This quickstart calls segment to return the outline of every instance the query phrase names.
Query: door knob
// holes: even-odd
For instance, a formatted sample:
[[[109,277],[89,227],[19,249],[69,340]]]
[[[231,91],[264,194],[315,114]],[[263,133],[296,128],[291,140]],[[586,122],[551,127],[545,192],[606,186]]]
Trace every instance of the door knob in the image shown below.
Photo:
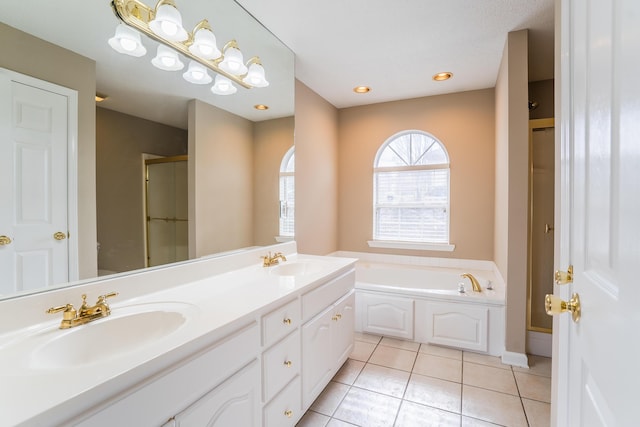
[[[554,230],[554,228],[549,224],[545,224],[545,234],[549,234],[549,232]]]
[[[566,272],[562,271],[556,270],[554,274],[554,279],[556,284],[561,285],[571,283],[573,282],[573,266],[571,265],[570,264]]]
[[[571,312],[573,321],[577,323],[580,319],[581,315],[581,307],[578,293],[574,293],[571,299],[567,302],[552,294],[547,294],[545,298],[545,309],[547,314],[551,316],[565,312]]]
[[[60,241],[60,240],[64,240],[66,238],[66,234],[62,232],[57,232],[53,234],[54,239]]]
[[[13,241],[8,236],[2,235],[0,237],[0,246],[7,245],[8,245]]]

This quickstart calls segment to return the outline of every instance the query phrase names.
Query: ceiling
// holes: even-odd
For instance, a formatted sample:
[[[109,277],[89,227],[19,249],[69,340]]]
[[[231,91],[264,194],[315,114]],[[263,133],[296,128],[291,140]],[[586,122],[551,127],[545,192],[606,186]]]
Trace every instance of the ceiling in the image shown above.
[[[318,1],[286,0],[236,0],[296,53],[296,77],[337,108],[494,87],[508,31],[529,29],[529,82],[553,78],[554,30],[554,0],[328,0]],[[443,82],[434,82],[431,77],[442,70],[454,73],[453,79]],[[366,94],[356,94],[351,90],[358,85],[370,86],[372,90]]]
[[[295,53],[295,77],[338,108],[440,94],[494,87],[507,33],[519,29],[529,29],[530,60],[529,81],[553,78],[553,58],[554,0],[397,0],[392,2],[379,0],[326,0],[317,2],[292,0],[176,0],[187,29],[203,18],[209,18],[220,44],[237,37],[246,59],[256,54],[262,58],[271,86],[262,89],[240,90],[235,95],[217,98],[206,89],[184,82],[179,74],[170,75],[151,66],[148,61],[155,53],[155,43],[143,37],[148,51],[145,58],[134,58],[116,53],[106,44],[118,21],[111,10],[109,0],[65,0],[63,8],[59,2],[23,0],[4,4],[0,16],[2,22],[90,58],[96,60],[97,90],[109,96],[103,107],[183,128],[187,127],[187,100],[197,98],[255,121],[291,115],[293,111],[293,85],[291,75],[285,76],[293,67],[293,57],[288,49],[279,46],[290,54],[283,59],[273,54],[279,39]],[[453,71],[453,78],[444,82],[434,82],[430,76],[441,71]],[[259,20],[273,35],[251,20],[239,18],[243,8]],[[368,94],[356,94],[351,90],[358,85],[367,85],[373,89]],[[259,112],[245,106],[264,103],[272,107],[266,112]],[[149,5],[154,5],[156,0],[142,0]]]

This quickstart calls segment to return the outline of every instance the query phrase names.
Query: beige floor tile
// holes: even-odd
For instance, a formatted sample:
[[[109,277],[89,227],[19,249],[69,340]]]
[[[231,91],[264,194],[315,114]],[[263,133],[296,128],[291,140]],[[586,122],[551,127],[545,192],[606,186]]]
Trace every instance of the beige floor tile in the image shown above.
[[[511,365],[503,364],[500,358],[495,356],[492,356],[476,353],[464,351],[463,354],[463,359],[465,362],[469,362],[491,366],[503,369],[511,370]]]
[[[419,404],[407,401],[403,401],[394,427],[423,427],[427,426],[450,427],[460,427],[460,415]]]
[[[419,375],[414,373],[411,376],[405,395],[405,399],[410,401],[456,413],[460,413],[461,403],[461,384],[443,380],[436,378]]]
[[[351,386],[331,381],[310,407],[312,411],[320,413],[331,417],[349,390]]]
[[[365,365],[365,362],[360,361],[352,359],[348,359],[338,371],[334,377],[333,381],[345,384],[352,385],[355,380]]]
[[[542,402],[526,399],[522,399],[522,401],[529,424],[530,427],[550,427],[550,404]]]
[[[329,421],[329,422],[326,427],[353,427],[357,425],[349,423],[333,418]]]
[[[420,347],[420,343],[399,339],[392,338],[388,337],[383,337],[379,344],[391,347],[399,348],[412,351],[418,351],[419,347]]]
[[[374,364],[402,370],[410,372],[412,370],[414,362],[416,358],[417,352],[383,346],[378,346],[370,357],[369,362]]]
[[[401,400],[388,396],[353,387],[349,391],[335,413],[334,418],[354,424],[358,426],[375,427],[387,427],[392,426],[398,412],[400,406]]]
[[[523,368],[514,366],[513,369],[515,371],[522,372],[530,374],[539,375],[547,377],[551,377],[551,358],[533,355],[528,355],[529,368]]]
[[[419,353],[416,360],[413,370],[413,372],[422,375],[434,377],[459,383],[462,382],[462,362],[459,360],[427,354]]]
[[[404,371],[371,364],[367,364],[357,378],[353,385],[360,388],[399,398],[403,397],[410,376],[409,372]]]
[[[307,411],[301,419],[296,425],[296,427],[325,427],[329,421],[331,417],[315,412],[311,411]]]
[[[519,397],[507,394],[465,385],[463,385],[462,400],[462,413],[463,415],[491,422],[505,426],[516,427],[527,427],[527,423],[522,405]]]
[[[376,347],[376,344],[369,343],[360,341],[354,341],[354,349],[349,357],[352,359],[367,362]]]
[[[506,393],[518,396],[518,388],[512,371],[491,366],[473,363],[463,362],[463,384],[470,385],[504,393]]]
[[[377,344],[379,343],[382,337],[379,336],[366,333],[359,332],[355,332],[354,335],[356,341],[369,342],[367,343]]]
[[[474,418],[463,416],[462,417],[462,422],[461,426],[464,427],[495,427],[500,425],[484,421]]]
[[[550,403],[551,401],[551,378],[543,377],[543,376],[527,374],[522,372],[514,372],[520,394],[522,397],[543,402]]]
[[[458,360],[462,360],[462,351],[460,350],[428,344],[422,343],[418,352],[422,353],[429,354],[437,356],[446,357]]]

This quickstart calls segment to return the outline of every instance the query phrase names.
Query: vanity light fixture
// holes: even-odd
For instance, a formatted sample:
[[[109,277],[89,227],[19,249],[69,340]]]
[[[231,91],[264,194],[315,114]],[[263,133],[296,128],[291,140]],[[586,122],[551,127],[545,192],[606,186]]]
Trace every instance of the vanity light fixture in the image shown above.
[[[364,93],[368,93],[371,89],[370,87],[366,86],[357,86],[352,90],[356,93],[362,94]]]
[[[449,72],[441,72],[436,74],[431,78],[435,81],[444,81],[450,79],[453,75],[453,73]]]
[[[236,84],[249,89],[255,87],[265,87],[269,85],[260,59],[256,55],[246,62],[236,40],[232,40],[225,45],[222,52],[218,49],[216,38],[208,21],[204,19],[197,24],[191,33],[186,31],[182,25],[182,18],[174,0],[159,0],[154,8],[147,6],[139,0],[111,0],[112,9],[121,22],[116,29],[116,35],[108,40],[112,48],[121,53],[139,57],[146,54],[146,48],[141,44],[140,32],[159,43],[156,56],[152,61],[153,65],[161,69],[171,71],[181,70],[184,66],[180,59],[179,54],[190,60],[189,67],[182,77],[193,84],[208,84],[213,80],[207,71],[213,71],[216,75],[214,86],[211,89],[213,93],[223,95],[232,94],[237,91]]]

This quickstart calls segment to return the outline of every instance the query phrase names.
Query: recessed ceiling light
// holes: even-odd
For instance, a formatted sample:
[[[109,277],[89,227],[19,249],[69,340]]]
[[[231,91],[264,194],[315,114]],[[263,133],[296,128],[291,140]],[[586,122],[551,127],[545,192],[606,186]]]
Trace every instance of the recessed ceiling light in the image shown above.
[[[107,97],[106,95],[100,94],[96,94],[95,97],[95,102],[100,102],[104,101]]]
[[[450,79],[453,75],[453,73],[449,72],[441,72],[436,74],[431,78],[436,81],[444,81]]]
[[[366,93],[370,91],[371,89],[370,87],[366,86],[358,86],[353,89],[353,91],[356,93]]]
[[[254,108],[258,110],[266,110],[270,108],[266,105],[262,104],[256,104],[258,105],[254,105]]]

